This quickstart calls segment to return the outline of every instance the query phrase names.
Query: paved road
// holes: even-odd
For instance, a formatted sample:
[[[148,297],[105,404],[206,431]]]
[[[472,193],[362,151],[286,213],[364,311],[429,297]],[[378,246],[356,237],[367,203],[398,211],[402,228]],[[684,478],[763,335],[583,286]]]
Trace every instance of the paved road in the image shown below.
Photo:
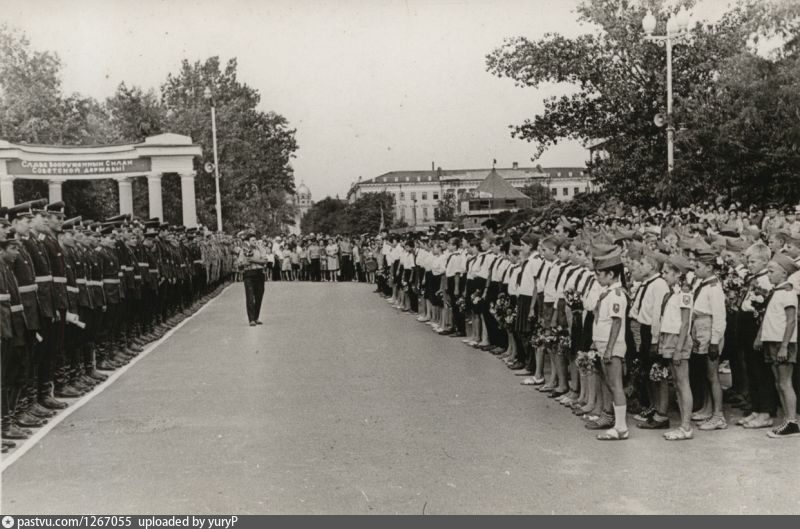
[[[800,446],[795,440],[769,441],[762,432],[729,431],[706,434],[686,443],[665,443],[658,432],[634,431],[631,441],[601,444],[559,406],[524,386],[496,358],[434,334],[409,316],[398,314],[362,284],[267,284],[264,325],[253,329],[245,324],[242,285],[234,285],[150,354],[56,428],[3,473],[3,513],[557,513],[799,513],[798,477]]]

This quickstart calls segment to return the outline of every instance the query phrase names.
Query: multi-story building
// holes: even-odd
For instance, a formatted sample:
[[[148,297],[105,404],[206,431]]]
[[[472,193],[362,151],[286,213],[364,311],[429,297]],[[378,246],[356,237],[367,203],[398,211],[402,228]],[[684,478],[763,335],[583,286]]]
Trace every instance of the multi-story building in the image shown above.
[[[394,171],[366,180],[360,179],[351,186],[347,196],[348,200],[352,202],[365,193],[385,192],[392,193],[395,199],[395,217],[411,225],[426,224],[434,221],[434,212],[440,200],[449,194],[455,197],[457,204],[470,197],[472,192],[484,181],[492,169],[439,170],[415,171]],[[495,168],[496,172],[514,188],[520,188],[537,183],[549,189],[555,200],[569,200],[577,193],[594,190],[586,167],[520,167],[515,162],[511,168]]]
[[[286,199],[296,207],[295,214],[295,224],[286,227],[290,233],[300,235],[300,224],[303,217],[313,204],[312,196],[308,187],[301,181],[300,185],[296,189],[294,195],[288,195]]]

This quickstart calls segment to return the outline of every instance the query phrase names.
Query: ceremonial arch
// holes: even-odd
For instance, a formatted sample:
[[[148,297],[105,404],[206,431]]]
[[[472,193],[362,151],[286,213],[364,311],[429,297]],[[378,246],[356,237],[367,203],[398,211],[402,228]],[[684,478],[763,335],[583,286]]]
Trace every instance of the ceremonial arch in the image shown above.
[[[118,182],[119,196],[119,210],[120,214],[133,213],[133,178],[147,177],[148,186],[149,216],[163,220],[162,191],[161,181],[164,174],[176,174],[180,175],[183,221],[184,226],[193,227],[197,225],[195,194],[195,176],[193,158],[202,154],[201,146],[193,144],[190,137],[171,133],[148,137],[141,143],[122,145],[94,146],[58,146],[14,144],[0,139],[0,206],[14,206],[14,180],[19,179],[47,180],[49,184],[49,201],[54,202],[62,199],[62,186],[65,181],[80,180],[114,179]]]

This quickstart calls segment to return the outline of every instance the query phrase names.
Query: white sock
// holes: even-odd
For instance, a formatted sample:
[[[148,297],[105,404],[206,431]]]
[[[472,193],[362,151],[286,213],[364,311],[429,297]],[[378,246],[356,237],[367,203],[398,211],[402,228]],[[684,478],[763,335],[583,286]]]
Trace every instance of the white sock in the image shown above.
[[[625,405],[618,406],[614,405],[613,407],[614,411],[615,421],[615,429],[621,432],[628,429],[626,421],[626,410],[627,406]]]

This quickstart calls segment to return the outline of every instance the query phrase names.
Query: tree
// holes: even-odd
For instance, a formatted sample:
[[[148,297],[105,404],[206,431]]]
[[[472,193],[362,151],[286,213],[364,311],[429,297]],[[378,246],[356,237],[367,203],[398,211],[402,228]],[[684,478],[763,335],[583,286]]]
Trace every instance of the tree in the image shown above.
[[[292,218],[293,207],[285,195],[294,193],[294,176],[290,162],[297,149],[294,131],[283,116],[273,112],[266,113],[256,110],[261,98],[258,91],[238,80],[236,59],[232,59],[222,68],[218,57],[212,57],[203,62],[190,63],[184,60],[178,73],[169,75],[161,90],[161,101],[167,112],[166,128],[190,136],[204,147],[202,159],[196,161],[196,169],[201,171],[196,182],[200,221],[208,225],[215,225],[215,183],[200,170],[203,164],[213,160],[209,101],[204,98],[204,92],[207,87],[213,96],[216,111],[220,180],[222,199],[223,223],[236,229],[251,224],[262,225],[265,230],[274,228],[271,224]]]
[[[434,209],[434,221],[453,221],[458,213],[459,211],[459,203],[456,196],[451,193],[444,193]]]
[[[295,191],[291,161],[297,149],[294,131],[282,115],[257,110],[260,99],[259,92],[238,80],[236,59],[232,59],[222,68],[217,57],[193,63],[184,60],[178,73],[169,75],[159,93],[121,83],[113,96],[101,103],[76,93],[65,97],[61,90],[61,62],[56,54],[32,50],[26,36],[4,25],[0,25],[0,137],[12,142],[80,145],[141,142],[145,137],[169,131],[187,135],[202,146],[203,156],[195,162],[199,222],[213,227],[216,223],[214,180],[201,169],[204,162],[213,161],[209,102],[203,97],[206,86],[213,92],[217,113],[219,155],[224,226],[230,230],[250,226],[265,232],[276,231],[283,225],[293,223],[295,209],[289,196]],[[118,213],[118,189],[113,179],[92,181],[71,181],[64,185],[63,192],[68,212],[99,219]],[[165,221],[181,223],[180,187],[178,175],[165,175],[162,184]],[[14,185],[18,202],[48,195],[45,181],[21,180]],[[134,213],[142,218],[148,215],[146,180],[134,179]]]
[[[381,223],[381,211],[383,211],[385,227],[392,224],[394,206],[394,194],[386,192],[378,193],[364,193],[352,203],[348,203],[343,212],[342,219],[339,225],[339,232],[357,235],[366,233],[375,235],[378,231]]]
[[[0,137],[10,142],[39,144],[87,145],[110,142],[113,135],[104,109],[96,100],[76,94],[64,96],[61,90],[61,62],[57,54],[32,50],[28,39],[20,32],[3,25],[0,28]],[[63,195],[69,214],[82,214],[88,218],[103,218],[117,212],[114,186],[111,181],[73,181],[64,184]],[[15,199],[19,202],[48,196],[46,181],[20,180],[15,183]]]
[[[579,19],[595,27],[595,32],[572,39],[552,33],[535,42],[521,37],[508,40],[487,57],[487,70],[500,77],[509,77],[522,86],[536,87],[546,83],[563,83],[572,87],[572,94],[546,99],[544,113],[513,128],[513,136],[535,143],[539,153],[563,139],[606,140],[604,147],[610,156],[590,162],[593,178],[608,191],[630,202],[649,204],[662,200],[687,202],[710,193],[734,191],[734,181],[742,192],[755,182],[744,185],[739,170],[722,162],[723,149],[710,149],[714,132],[731,128],[732,112],[739,112],[744,107],[766,119],[762,111],[787,104],[791,97],[785,93],[781,102],[757,105],[735,100],[730,91],[720,90],[729,74],[732,79],[741,79],[738,69],[743,56],[755,61],[754,43],[764,36],[787,38],[800,26],[800,6],[791,2],[775,4],[753,0],[742,0],[728,11],[714,25],[697,22],[690,30],[690,41],[675,48],[673,56],[673,88],[676,95],[674,120],[677,130],[675,171],[667,176],[665,130],[654,125],[653,115],[664,112],[666,55],[661,47],[644,41],[640,22],[650,7],[661,23],[656,32],[663,35],[669,12],[664,0],[647,0],[646,6],[626,0],[584,0],[578,9]],[[786,156],[779,154],[789,148],[784,138],[755,131],[750,117],[750,132],[763,137],[748,144],[761,148],[766,167],[755,172],[760,175],[783,166]],[[734,142],[727,143],[729,161],[748,151]],[[755,95],[753,82],[747,82],[751,89],[733,92],[742,96]],[[794,122],[781,121],[775,128],[793,128]],[[718,105],[726,107],[730,112],[714,112]],[[697,112],[697,106],[703,106],[709,111]],[[680,4],[691,5],[693,0],[682,0]],[[761,94],[768,99],[775,94]]]
[[[522,188],[520,191],[533,200],[530,208],[534,208],[546,205],[553,201],[552,195],[548,188],[538,183],[532,183]]]
[[[302,218],[301,223],[301,229],[303,233],[312,233],[335,234],[339,232],[346,203],[342,200],[326,197],[326,198],[313,204]]]

